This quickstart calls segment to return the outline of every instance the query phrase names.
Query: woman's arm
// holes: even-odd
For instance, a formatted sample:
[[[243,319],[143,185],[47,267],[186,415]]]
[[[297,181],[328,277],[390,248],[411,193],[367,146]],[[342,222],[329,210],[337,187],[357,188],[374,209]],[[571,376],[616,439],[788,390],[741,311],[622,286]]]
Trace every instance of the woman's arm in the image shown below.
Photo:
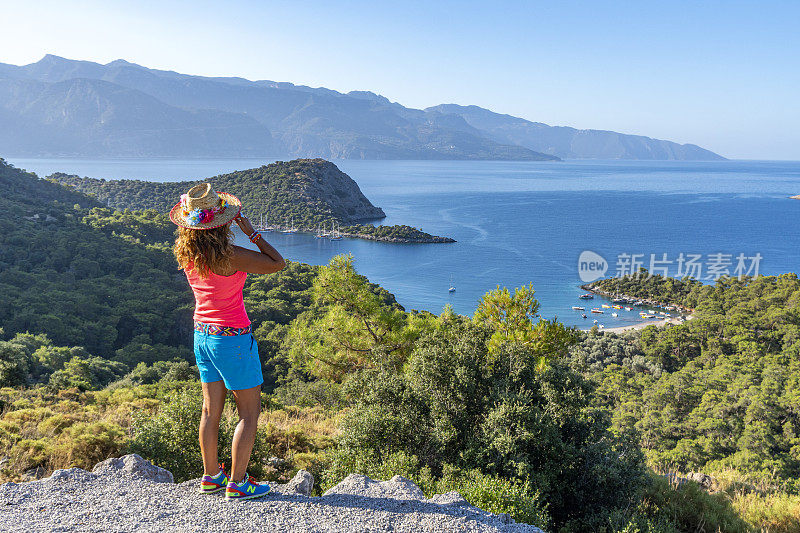
[[[231,261],[231,266],[236,270],[256,274],[266,274],[276,272],[285,268],[286,264],[284,259],[277,250],[262,238],[256,241],[259,252],[236,246],[234,255]],[[255,231],[247,218],[242,215],[233,220],[235,220],[244,233],[249,236]]]

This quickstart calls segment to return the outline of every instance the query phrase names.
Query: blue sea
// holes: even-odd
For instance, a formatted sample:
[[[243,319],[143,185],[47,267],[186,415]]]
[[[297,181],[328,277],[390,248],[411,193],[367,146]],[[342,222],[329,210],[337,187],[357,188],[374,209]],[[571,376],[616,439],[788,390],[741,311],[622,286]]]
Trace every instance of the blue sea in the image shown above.
[[[311,235],[271,233],[265,235],[288,259],[322,265],[336,254],[353,253],[358,271],[392,292],[406,309],[422,309],[437,313],[448,303],[459,313],[472,315],[482,294],[498,286],[512,288],[533,283],[542,316],[587,329],[595,319],[609,328],[641,322],[637,311],[618,311],[619,316],[588,314],[589,309],[605,302],[599,298],[582,304],[578,259],[583,251],[592,251],[605,260],[607,277],[630,270],[631,265],[654,266],[674,277],[690,269],[708,283],[721,273],[736,274],[741,271],[775,274],[800,271],[800,201],[788,198],[800,193],[800,162],[744,161],[702,162],[586,161],[544,162],[434,161],[371,161],[351,160],[334,162],[356,181],[366,196],[388,214],[382,224],[406,224],[459,241],[451,244],[392,244],[350,239],[332,241]],[[126,160],[10,159],[11,163],[44,176],[56,171],[109,179],[129,178],[165,181],[203,178],[272,162],[260,160]],[[587,320],[570,307],[577,305],[587,307]],[[253,221],[259,213],[248,213]]]

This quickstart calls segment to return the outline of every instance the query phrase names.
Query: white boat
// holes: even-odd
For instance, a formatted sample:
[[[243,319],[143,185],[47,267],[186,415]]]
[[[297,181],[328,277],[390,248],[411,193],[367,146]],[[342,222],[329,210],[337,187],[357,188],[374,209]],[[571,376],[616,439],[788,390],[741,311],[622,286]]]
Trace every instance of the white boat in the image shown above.
[[[576,306],[572,306],[573,311],[574,310],[585,311],[585,307]]]
[[[632,307],[626,306],[625,309],[627,311],[632,311]]]
[[[332,240],[340,240],[343,238],[342,237],[337,225],[336,229],[333,229],[333,222],[332,225],[332,230],[330,234],[329,235],[329,239]]]
[[[452,280],[452,276],[450,276],[450,280],[448,292],[452,293],[456,291],[456,289],[454,285]]]
[[[294,225],[293,220],[293,216],[290,220],[290,224],[288,228],[283,230],[282,229],[282,233],[294,233],[298,232]]]
[[[614,312],[611,316],[614,317],[618,317],[618,313]]]

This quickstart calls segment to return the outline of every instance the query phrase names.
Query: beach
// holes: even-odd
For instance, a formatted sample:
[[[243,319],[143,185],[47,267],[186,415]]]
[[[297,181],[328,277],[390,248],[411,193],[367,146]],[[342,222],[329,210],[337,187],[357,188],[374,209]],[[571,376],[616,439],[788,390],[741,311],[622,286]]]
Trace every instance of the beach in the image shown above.
[[[599,331],[617,333],[632,330],[640,330],[652,325],[660,328],[669,324],[674,325],[678,325],[693,318],[693,314],[682,320],[678,317],[673,317],[659,320],[642,322],[637,324],[608,328],[603,328]]]

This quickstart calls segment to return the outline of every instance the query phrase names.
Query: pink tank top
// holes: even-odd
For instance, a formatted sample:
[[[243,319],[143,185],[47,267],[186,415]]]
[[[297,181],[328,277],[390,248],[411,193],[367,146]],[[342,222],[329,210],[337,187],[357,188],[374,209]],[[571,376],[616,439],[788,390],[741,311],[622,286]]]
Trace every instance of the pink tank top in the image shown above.
[[[195,296],[196,304],[193,319],[208,324],[241,328],[251,325],[244,306],[242,290],[247,276],[245,272],[238,271],[230,276],[221,276],[211,272],[208,278],[203,279],[190,263],[185,270],[186,276]]]

